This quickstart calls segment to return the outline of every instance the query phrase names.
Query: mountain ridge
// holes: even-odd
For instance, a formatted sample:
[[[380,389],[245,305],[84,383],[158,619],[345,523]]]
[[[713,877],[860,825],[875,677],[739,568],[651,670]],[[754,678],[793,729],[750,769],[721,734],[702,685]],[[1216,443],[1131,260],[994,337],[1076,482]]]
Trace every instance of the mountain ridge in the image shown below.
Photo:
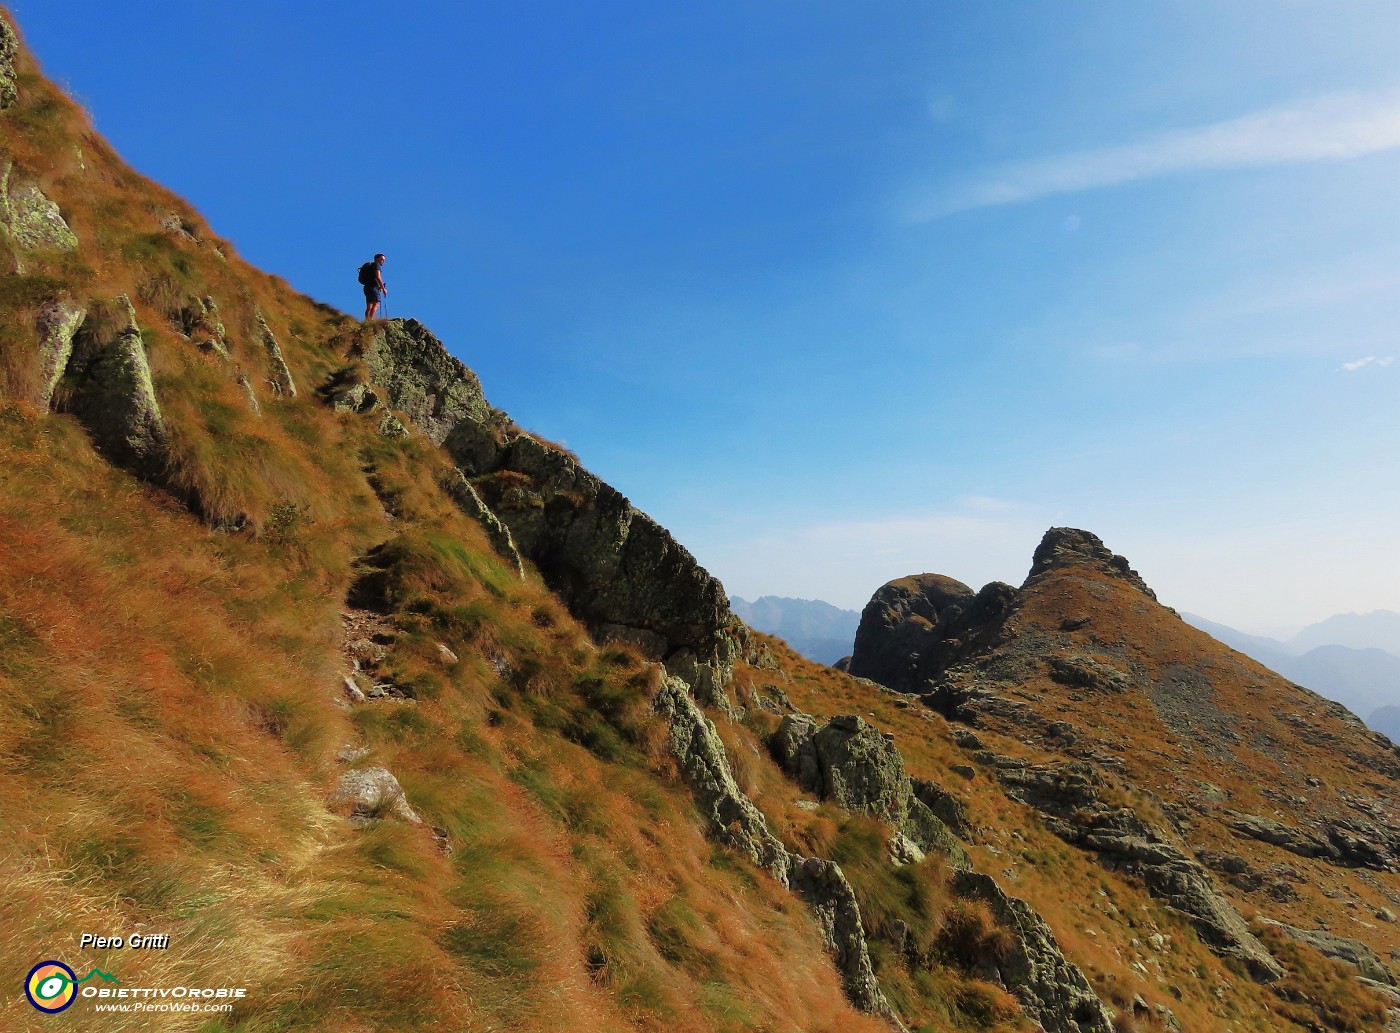
[[[1386,1002],[1312,943],[1239,925],[1175,847],[1181,833],[1120,781],[1093,768],[1042,772],[1045,750],[808,661],[732,618],[722,587],[661,527],[564,450],[531,434],[487,402],[474,373],[413,319],[363,325],[245,264],[189,205],[130,170],[16,44],[0,11],[0,257],[8,266],[0,308],[0,760],[4,766],[0,961],[18,974],[42,957],[72,956],[78,928],[161,928],[173,950],[123,954],[121,979],[133,987],[235,977],[250,990],[225,1016],[169,1016],[170,1029],[877,1030],[1103,1033],[1133,1029],[1383,1028]],[[1047,534],[1026,587],[947,593],[983,605],[947,622],[971,633],[939,656],[975,660],[1035,601],[1052,609],[1094,599],[1105,627],[1151,591],[1082,531]],[[1355,819],[1324,841],[1295,828],[1311,879],[1355,861],[1357,900],[1389,900],[1389,853],[1368,853]],[[1091,814],[1114,867],[1066,838],[1065,801]],[[1299,714],[1299,729],[1354,746],[1334,713]],[[1110,667],[1067,662],[1062,675],[1112,682]],[[1039,642],[1013,662],[1046,664],[1060,643]],[[1372,806],[1354,773],[1341,773],[1352,802]],[[1246,866],[1265,892],[1288,879]],[[1185,871],[1192,879],[1164,898],[1163,879]],[[1390,927],[1367,937],[1382,952],[1394,944]],[[1178,902],[1206,908],[1187,922]]]

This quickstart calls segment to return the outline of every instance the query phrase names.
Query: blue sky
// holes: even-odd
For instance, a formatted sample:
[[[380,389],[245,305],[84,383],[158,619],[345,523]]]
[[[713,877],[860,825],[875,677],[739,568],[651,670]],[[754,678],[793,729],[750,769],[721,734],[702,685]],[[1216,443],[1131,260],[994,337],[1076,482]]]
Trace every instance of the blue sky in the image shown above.
[[[13,0],[21,27],[50,75],[67,84],[128,161],[187,197],[251,260],[319,299],[356,311],[355,266],[384,250],[392,314],[417,316],[481,375],[489,397],[527,427],[565,444],[673,531],[736,595],[802,595],[857,609],[884,580],[923,570],[1020,583],[1040,534],[1053,523],[1087,527],[1130,558],[1167,603],[1250,631],[1281,632],[1342,610],[1400,609],[1400,463],[1400,8],[1389,0],[1177,2],[532,2],[296,5]]]

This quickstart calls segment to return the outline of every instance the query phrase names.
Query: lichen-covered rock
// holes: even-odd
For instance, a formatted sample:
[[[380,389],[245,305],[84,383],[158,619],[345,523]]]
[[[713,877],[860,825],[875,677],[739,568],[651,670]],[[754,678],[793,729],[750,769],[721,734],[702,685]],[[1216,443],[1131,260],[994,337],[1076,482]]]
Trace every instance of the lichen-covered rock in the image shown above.
[[[1114,1033],[1113,1015],[1096,994],[1081,971],[1065,958],[1050,927],[1024,901],[1007,895],[989,875],[965,871],[954,879],[954,890],[960,897],[985,901],[998,924],[1013,934],[1014,946],[1001,960],[986,959],[984,976],[996,982],[1017,998],[1027,1015],[1048,1033]]]
[[[350,820],[358,824],[365,824],[391,816],[413,824],[421,824],[421,819],[406,800],[402,787],[393,774],[383,767],[371,767],[346,772],[340,778],[329,802],[332,807],[350,805]]]
[[[454,468],[443,483],[444,489],[463,513],[482,524],[495,551],[509,562],[518,576],[524,580],[525,575],[523,563],[509,528],[493,513],[461,471]]]
[[[196,346],[207,352],[212,352],[225,359],[229,358],[226,329],[221,319],[217,305],[212,297],[192,297],[179,311],[179,328]]]
[[[489,467],[496,451],[480,440],[497,412],[486,401],[476,374],[448,352],[441,342],[417,320],[393,319],[374,325],[361,354],[372,382],[384,390],[391,406],[402,413],[434,444],[445,446],[469,476]]]
[[[59,301],[46,306],[38,315],[36,328],[39,336],[38,374],[39,378],[39,401],[46,406],[50,405],[55,389],[65,372],[72,354],[74,338],[86,315],[85,309],[67,301]]]
[[[878,590],[863,610],[848,668],[849,673],[903,692],[926,692],[928,682],[965,657],[992,641],[1017,597],[1014,588],[995,581],[977,592],[954,579],[935,574],[922,574],[891,581]]]
[[[818,919],[827,948],[831,953],[842,978],[848,998],[861,1011],[883,1017],[899,1030],[905,1029],[879,986],[870,959],[860,911],[854,892],[839,866],[833,861],[812,858],[794,858],[789,878],[793,890],[806,901]]]
[[[785,715],[770,745],[778,762],[806,790],[849,810],[861,811],[886,820],[895,833],[890,845],[892,853],[901,864],[916,861],[933,849],[945,854],[953,868],[968,868],[971,863],[954,835],[928,805],[918,798],[893,739],[855,715],[836,716],[820,728],[811,716],[796,713]]]
[[[448,451],[487,509],[508,528],[519,555],[532,561],[548,585],[557,592],[597,638],[628,641],[691,685],[702,700],[728,707],[724,688],[731,675],[738,631],[722,586],[664,529],[586,469],[568,451],[525,433],[485,401],[478,378],[417,321],[396,319],[366,329],[356,344],[372,389],[425,436]]]
[[[39,250],[74,251],[79,245],[79,241],[62,216],[58,205],[47,197],[37,183],[20,180],[11,162],[0,163],[0,225],[8,235],[15,250],[19,252],[27,252]]]
[[[1105,661],[1086,655],[1077,653],[1061,656],[1050,656],[1047,661],[1051,678],[1056,681],[1072,687],[1089,688],[1102,693],[1117,693],[1125,691],[1132,683],[1131,677]]]
[[[664,678],[654,697],[653,707],[668,722],[668,747],[705,818],[710,835],[737,850],[805,900],[817,918],[826,945],[836,963],[849,999],[860,1010],[886,1018],[898,1031],[905,1029],[878,985],[869,954],[858,902],[840,867],[833,861],[801,857],[788,851],[769,830],[765,817],[735,783],[724,746],[712,722],[699,708],[681,679],[670,676]]]
[[[683,682],[673,677],[665,677],[657,691],[653,703],[654,708],[668,723],[668,747],[710,828],[713,836],[742,853],[784,885],[788,885],[789,854],[769,829],[763,815],[739,788],[733,777],[723,743],[710,719],[700,710]]]
[[[68,366],[75,383],[74,407],[78,416],[91,433],[96,444],[116,462],[146,475],[160,473],[170,435],[158,403],[143,339],[130,299],[122,295],[116,301],[118,329],[112,339],[104,340],[85,323],[76,336]]]
[[[235,374],[235,380],[243,389],[251,410],[256,414],[261,415],[261,407],[250,378],[244,370],[238,369]]]
[[[297,390],[279,344],[260,309],[255,309],[255,316],[259,338],[266,352],[269,371],[269,383],[279,396],[289,398],[297,397]]]
[[[4,18],[0,16],[0,111],[14,105],[18,97],[14,62],[18,52],[18,42],[14,31]]]

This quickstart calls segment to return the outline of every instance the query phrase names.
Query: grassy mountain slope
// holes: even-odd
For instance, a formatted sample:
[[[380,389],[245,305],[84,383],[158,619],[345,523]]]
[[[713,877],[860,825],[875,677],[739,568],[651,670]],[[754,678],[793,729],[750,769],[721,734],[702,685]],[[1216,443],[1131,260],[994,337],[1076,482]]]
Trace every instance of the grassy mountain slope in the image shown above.
[[[469,394],[466,372],[411,326],[365,327],[243,263],[188,205],[130,171],[19,48],[10,95],[0,59],[0,193],[0,676],[0,865],[8,885],[0,906],[0,1029],[41,1028],[17,986],[37,960],[110,970],[128,986],[234,984],[250,990],[228,1013],[97,1016],[74,1005],[72,1028],[242,1030],[880,1030],[1029,1030],[1032,1010],[1053,1030],[1208,1029],[1287,1029],[1322,1017],[1336,1029],[1377,1029],[1380,1012],[1323,958],[1287,946],[1294,998],[1240,976],[1130,874],[1105,872],[993,779],[967,767],[952,725],[906,698],[816,665],[714,613],[716,585],[613,492]],[[889,816],[805,787],[774,761],[774,735],[801,712],[858,727],[885,767],[853,757],[844,774],[908,792],[904,771],[950,790],[948,817],[960,837],[914,852],[894,834]],[[853,892],[847,901],[829,867],[824,885],[799,896],[740,848],[761,821],[785,853],[838,863]],[[702,755],[654,703],[680,677],[707,706],[720,747]],[[898,1018],[888,1022],[852,1007],[852,970],[863,953]],[[166,951],[79,949],[80,933],[170,935]],[[423,363],[457,380],[418,381],[380,355],[390,337],[411,341]],[[1046,931],[959,868],[968,861],[1045,916]],[[1059,992],[1080,969],[1090,988],[1065,1012]],[[1021,973],[1030,940],[1053,980]],[[849,716],[889,730],[905,758],[891,758],[882,737]],[[448,401],[473,415],[447,428]],[[729,637],[702,656],[716,626]]]

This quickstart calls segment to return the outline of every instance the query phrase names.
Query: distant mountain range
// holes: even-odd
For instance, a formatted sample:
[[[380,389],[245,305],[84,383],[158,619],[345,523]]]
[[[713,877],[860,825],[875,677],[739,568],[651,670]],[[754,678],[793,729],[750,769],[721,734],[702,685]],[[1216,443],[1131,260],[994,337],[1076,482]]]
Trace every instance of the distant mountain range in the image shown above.
[[[1333,616],[1303,629],[1287,641],[1247,634],[1189,613],[1181,615],[1187,622],[1295,682],[1345,705],[1373,728],[1400,743],[1400,614],[1380,609],[1366,614],[1347,613]]]
[[[850,654],[860,618],[860,612],[840,609],[824,601],[765,596],[750,602],[734,595],[730,600],[731,610],[753,629],[783,638],[793,649],[812,660],[829,665]]]

